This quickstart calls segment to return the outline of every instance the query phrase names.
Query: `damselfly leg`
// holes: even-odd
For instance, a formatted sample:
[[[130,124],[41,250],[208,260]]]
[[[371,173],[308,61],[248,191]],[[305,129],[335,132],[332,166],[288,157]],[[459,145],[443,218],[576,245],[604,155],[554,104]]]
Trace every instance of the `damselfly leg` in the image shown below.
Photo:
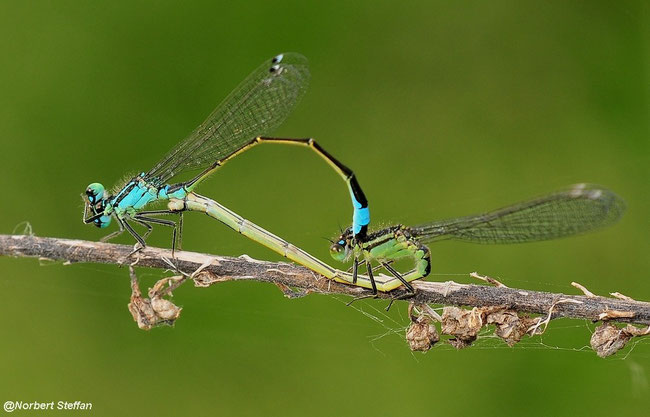
[[[122,234],[123,233],[125,229],[121,221],[118,218],[118,225],[119,229],[105,236],[100,239],[100,242],[107,242],[112,239]]]
[[[403,278],[401,274],[397,271],[390,265],[388,263],[382,262],[381,261],[380,265],[396,278],[401,281],[403,285],[407,288],[409,292],[413,295],[415,294],[415,290],[413,286]]]
[[[145,239],[151,232],[153,228],[150,224],[155,224],[164,225],[172,228],[172,256],[174,256],[176,246],[177,238],[177,225],[174,221],[154,218],[139,215],[135,215],[133,219],[140,224],[147,228],[147,232],[144,234],[143,239]]]
[[[165,210],[151,210],[149,211],[144,211],[138,212],[134,218],[150,223],[165,225],[173,228],[172,239],[172,257],[177,247],[181,251],[182,239],[183,217],[183,211]],[[147,216],[158,216],[160,215],[179,215],[179,219],[178,223],[170,220],[156,219]]]

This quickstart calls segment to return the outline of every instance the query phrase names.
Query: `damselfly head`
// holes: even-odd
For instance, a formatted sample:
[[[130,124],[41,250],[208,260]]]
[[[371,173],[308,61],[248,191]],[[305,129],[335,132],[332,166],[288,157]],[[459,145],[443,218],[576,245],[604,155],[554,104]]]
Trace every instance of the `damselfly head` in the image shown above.
[[[106,200],[108,196],[102,184],[98,183],[90,183],[84,192],[87,198],[87,203],[94,215],[96,216],[104,212]],[[111,215],[100,215],[91,222],[98,228],[105,228],[109,226],[111,222]]]
[[[332,258],[340,262],[344,262],[349,259],[352,251],[352,242],[353,236],[351,228],[347,228],[337,239],[336,238],[330,247],[330,254]]]

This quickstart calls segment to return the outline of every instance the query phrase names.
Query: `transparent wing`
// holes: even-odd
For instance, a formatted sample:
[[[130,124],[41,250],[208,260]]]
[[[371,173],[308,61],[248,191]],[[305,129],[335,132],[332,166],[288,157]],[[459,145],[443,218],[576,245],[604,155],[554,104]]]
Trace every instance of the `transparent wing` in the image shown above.
[[[416,226],[411,228],[414,235],[424,242],[448,239],[453,239],[486,244],[517,243],[552,239],[584,233],[615,223],[625,211],[625,202],[612,191],[595,186],[581,184],[565,190],[482,214],[451,219]]]
[[[146,178],[155,183],[163,183],[179,173],[195,169],[205,168],[236,151],[256,137],[268,134],[283,122],[305,92],[310,78],[306,58],[297,53],[284,53],[265,62],[252,73],[209,115],[207,119],[186,138],[175,147],[157,164],[146,174]]]

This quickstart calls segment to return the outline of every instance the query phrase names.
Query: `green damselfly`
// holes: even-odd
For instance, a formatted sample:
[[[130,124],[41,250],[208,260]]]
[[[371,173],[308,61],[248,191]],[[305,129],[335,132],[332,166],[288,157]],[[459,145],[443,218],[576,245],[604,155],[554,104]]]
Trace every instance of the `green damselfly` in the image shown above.
[[[424,244],[444,240],[452,239],[481,244],[501,244],[531,242],[560,238],[585,233],[615,223],[625,211],[625,203],[617,194],[604,188],[592,185],[578,184],[570,188],[486,213],[437,221],[410,227],[398,225],[370,233],[362,237],[356,236],[349,227],[330,245],[330,252],[333,258],[342,262],[352,259],[353,283],[360,265],[365,264],[373,290],[389,291],[403,285],[412,293],[414,289],[408,282],[428,276],[431,270],[431,250]],[[402,275],[392,267],[391,263],[402,258],[412,258],[416,268]],[[393,279],[385,279],[373,285],[373,261],[393,275]]]

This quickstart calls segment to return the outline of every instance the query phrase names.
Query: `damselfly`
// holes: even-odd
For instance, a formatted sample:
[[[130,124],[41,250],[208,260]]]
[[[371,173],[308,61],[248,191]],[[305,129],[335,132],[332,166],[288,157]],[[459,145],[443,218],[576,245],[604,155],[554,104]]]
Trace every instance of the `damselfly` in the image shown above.
[[[352,229],[358,231],[364,230],[369,221],[367,201],[352,171],[329,154],[312,139],[294,139],[263,137],[283,122],[302,96],[308,84],[309,74],[306,58],[298,54],[286,52],[264,63],[244,80],[208,117],[205,121],[149,171],[140,173],[111,194],[99,183],[92,183],[87,188],[83,222],[102,228],[107,228],[115,217],[120,230],[103,237],[103,242],[127,230],[137,241],[136,249],[146,247],[145,239],[152,230],[152,223],[173,228],[172,251],[177,243],[177,229],[182,230],[182,214],[186,209],[204,211],[238,231],[299,263],[303,264],[330,278],[339,277],[335,270],[263,229],[245,220],[214,201],[192,193],[198,184],[235,156],[260,143],[275,143],[306,146],[313,150],[326,161],[346,182],[353,202],[354,212]],[[168,183],[172,178],[191,170],[201,171],[187,182]],[[154,203],[169,200],[168,210],[143,210]],[[154,216],[181,214],[179,223]],[[142,236],[133,229],[132,222],[142,225],[147,230]],[[287,252],[289,246],[294,248]]]
[[[579,184],[568,189],[485,213],[433,222],[411,227],[396,225],[359,237],[349,228],[334,241],[330,248],[331,257],[342,262],[352,259],[353,282],[356,282],[358,268],[365,263],[373,291],[389,291],[403,285],[411,292],[415,291],[409,282],[427,276],[431,270],[430,249],[423,244],[442,240],[453,239],[475,243],[493,244],[519,243],[554,239],[584,233],[615,223],[625,210],[625,203],[616,193],[601,187]],[[393,261],[407,257],[412,258],[416,267],[403,275],[390,266]],[[382,279],[382,283],[373,284],[373,261],[393,275],[394,279]]]

